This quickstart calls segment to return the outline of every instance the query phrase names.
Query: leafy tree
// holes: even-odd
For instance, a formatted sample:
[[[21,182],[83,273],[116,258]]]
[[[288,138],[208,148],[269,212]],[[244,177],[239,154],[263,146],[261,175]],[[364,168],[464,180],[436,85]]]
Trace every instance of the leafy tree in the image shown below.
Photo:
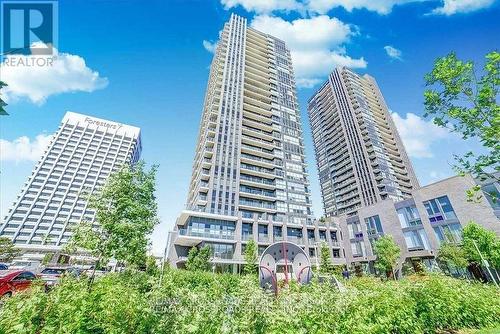
[[[2,81],[0,81],[0,116],[7,115],[9,114],[6,112],[4,107],[8,104],[1,99],[1,89],[5,86],[7,86],[7,84]]]
[[[319,272],[325,274],[332,273],[334,269],[331,257],[330,250],[327,244],[323,242],[320,246],[320,265]]]
[[[158,276],[160,272],[160,268],[158,266],[156,262],[156,258],[154,256],[150,255],[146,257],[145,268],[146,273],[150,276]]]
[[[500,84],[500,52],[494,51],[486,55],[486,62],[483,69],[483,75],[478,77],[473,61],[463,61],[458,59],[455,53],[437,59],[431,72],[425,76],[426,85],[430,88],[424,92],[425,117],[433,117],[433,121],[436,125],[447,128],[454,132],[458,133],[465,139],[477,137],[487,152],[477,155],[471,151],[462,156],[455,156],[457,163],[455,167],[460,173],[469,173],[476,177],[484,179],[488,178],[499,179],[491,172],[500,171],[500,107],[497,102]],[[476,191],[480,190],[476,187]]]
[[[256,242],[252,239],[247,243],[244,254],[245,264],[245,265],[243,270],[245,274],[253,274],[257,273],[258,266],[257,261],[258,261],[257,252],[257,246]]]
[[[475,223],[471,222],[464,227],[462,233],[462,247],[470,262],[474,262],[481,265],[481,259],[474,243],[474,241],[484,258],[488,261],[491,266],[495,268],[500,268],[500,238],[497,237],[494,232],[490,231]]]
[[[446,241],[441,244],[438,253],[438,260],[439,260],[447,264],[447,265],[462,269],[468,267],[468,262],[466,253],[462,247],[455,243]]]
[[[19,255],[20,255],[20,251],[18,250],[10,239],[5,237],[0,237],[0,262],[9,262]]]
[[[393,270],[400,255],[400,249],[391,236],[386,235],[379,238],[379,239],[374,242],[374,253],[376,254],[377,258],[375,262],[375,268],[381,272],[388,273],[392,273]]]
[[[210,271],[210,259],[212,255],[212,250],[207,244],[201,248],[193,247],[191,248],[188,254],[188,258],[186,264],[186,268],[190,271]]]
[[[157,205],[155,195],[155,179],[157,166],[153,166],[149,171],[145,170],[144,161],[132,166],[124,166],[117,172],[110,175],[104,187],[89,196],[88,207],[95,210],[95,216],[98,223],[97,227],[91,222],[83,221],[75,228],[69,247],[74,251],[78,249],[84,249],[97,259],[94,267],[99,267],[106,264],[109,259],[114,258],[120,263],[133,266],[139,266],[146,262],[146,254],[149,243],[148,235],[153,231],[154,227],[159,221],[157,215]]]

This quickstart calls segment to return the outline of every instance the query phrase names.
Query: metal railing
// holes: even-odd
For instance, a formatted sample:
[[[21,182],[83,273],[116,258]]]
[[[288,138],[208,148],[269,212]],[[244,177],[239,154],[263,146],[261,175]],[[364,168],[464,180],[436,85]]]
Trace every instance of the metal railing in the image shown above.
[[[179,229],[179,235],[197,237],[204,238],[217,239],[234,240],[234,233],[214,233],[209,231],[203,232],[194,231],[189,229]]]

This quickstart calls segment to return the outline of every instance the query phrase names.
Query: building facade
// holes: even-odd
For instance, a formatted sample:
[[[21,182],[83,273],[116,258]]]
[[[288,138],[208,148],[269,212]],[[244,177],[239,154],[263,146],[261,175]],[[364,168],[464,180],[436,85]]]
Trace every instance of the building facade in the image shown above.
[[[296,88],[290,53],[283,41],[248,27],[246,19],[233,14],[222,30],[211,67],[202,115],[186,209],[179,216],[174,230],[169,237],[168,258],[173,265],[183,267],[190,247],[208,245],[213,248],[214,264],[242,264],[245,245],[248,240],[253,239],[259,244],[259,254],[272,242],[280,240],[292,241],[308,249],[309,254],[315,255],[315,243],[321,240],[328,240],[335,255],[339,254],[337,226],[319,225],[313,218],[305,159],[302,127],[296,93]]]
[[[401,201],[383,200],[373,205],[360,208],[355,215],[348,216],[344,215],[328,219],[341,226],[344,254],[347,264],[360,271],[369,272],[374,272],[373,262],[376,258],[373,249],[373,242],[383,235],[391,235],[402,251],[398,264],[399,269],[405,262],[411,266],[421,262],[428,267],[432,266],[442,241],[460,242],[462,228],[467,224],[472,221],[495,233],[500,236],[500,221],[498,215],[498,204],[489,200],[486,192],[491,193],[493,188],[497,197],[499,193],[499,184],[494,182],[483,184],[483,195],[479,201],[471,201],[467,198],[466,191],[475,185],[481,183],[468,176],[455,176],[420,188],[412,191],[410,198]]]
[[[67,243],[71,235],[70,228],[82,220],[95,222],[94,213],[87,205],[85,197],[103,185],[110,174],[125,164],[132,164],[139,159],[141,151],[141,140],[139,128],[71,112],[67,112],[45,151],[12,206],[0,227],[0,236],[12,239],[16,246],[27,253],[40,254],[58,251]]]
[[[418,182],[409,159],[375,79],[367,75],[361,76],[346,68],[337,68],[330,74],[328,79],[308,102],[308,110],[325,213],[327,217],[345,214],[352,214],[361,208],[388,199],[398,201],[410,197],[412,190],[419,188]]]

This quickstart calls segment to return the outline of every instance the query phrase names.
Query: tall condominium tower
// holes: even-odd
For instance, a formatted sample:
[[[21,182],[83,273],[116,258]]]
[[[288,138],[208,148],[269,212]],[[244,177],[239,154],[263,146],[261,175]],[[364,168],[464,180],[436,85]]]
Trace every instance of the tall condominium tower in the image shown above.
[[[332,72],[327,80],[309,101],[308,110],[312,132],[325,213],[329,216],[355,213],[358,208],[368,206],[384,199],[402,200],[411,196],[411,191],[419,186],[412,166],[375,79],[367,75],[361,76],[345,68],[337,68]]]
[[[193,246],[207,244],[213,248],[215,261],[235,263],[242,263],[242,254],[246,241],[251,238],[259,242],[261,252],[273,240],[293,240],[305,246],[308,241],[302,237],[308,233],[314,237],[315,232],[310,197],[309,184],[304,155],[303,135],[290,53],[283,41],[248,27],[246,19],[233,14],[222,30],[211,67],[200,127],[186,209],[178,219],[170,247],[169,259],[177,264],[182,264],[189,248]]]
[[[69,228],[83,219],[90,221],[94,221],[94,212],[86,207],[85,195],[102,186],[110,173],[116,170],[122,165],[136,162],[139,158],[141,151],[140,129],[135,127],[71,112],[67,112],[43,155],[36,165],[32,174],[28,179],[0,228],[0,236],[11,238],[16,246],[28,252],[32,251],[42,253],[60,250],[62,245],[66,243],[71,235]]]

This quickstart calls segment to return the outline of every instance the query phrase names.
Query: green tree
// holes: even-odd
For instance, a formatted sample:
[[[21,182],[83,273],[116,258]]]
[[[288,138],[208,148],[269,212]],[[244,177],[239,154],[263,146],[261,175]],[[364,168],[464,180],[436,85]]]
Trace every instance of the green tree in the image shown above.
[[[156,258],[154,256],[150,255],[146,257],[145,268],[146,273],[150,276],[158,276],[160,273],[160,269],[157,264],[156,262]]]
[[[489,263],[494,268],[500,269],[500,238],[498,238],[494,232],[490,231],[475,223],[471,222],[463,228],[462,235],[462,247],[470,262],[474,262],[477,264],[481,264],[481,258],[476,248],[477,247],[483,256]]]
[[[466,253],[462,247],[456,243],[445,241],[441,245],[438,251],[438,260],[443,262],[450,266],[462,269],[468,267],[468,262]]]
[[[456,170],[462,174],[467,173],[483,179],[490,178],[499,179],[491,172],[500,171],[500,107],[497,102],[500,84],[500,52],[494,51],[486,55],[486,60],[481,77],[477,75],[478,71],[472,61],[463,61],[458,59],[455,53],[437,59],[431,72],[424,77],[428,88],[424,94],[425,117],[432,117],[435,124],[460,134],[464,139],[475,138],[481,142],[486,152],[481,154],[476,154],[471,151],[461,156],[455,156],[457,163]],[[476,191],[480,190],[476,187]]]
[[[133,166],[125,166],[115,173],[110,175],[105,185],[98,191],[90,195],[88,201],[88,207],[95,210],[95,217],[98,223],[98,227],[87,221],[83,221],[76,226],[68,248],[74,251],[81,249],[88,251],[96,260],[95,268],[106,264],[111,258],[116,259],[119,263],[136,267],[145,263],[147,250],[149,245],[149,236],[158,222],[156,198],[154,194],[155,190],[155,179],[157,166],[153,166],[149,171],[145,170],[144,162],[140,162]]]
[[[245,262],[244,271],[245,274],[253,274],[257,273],[258,269],[258,265],[257,263],[258,259],[257,255],[258,255],[256,242],[252,239],[246,244],[244,255]]]
[[[391,236],[387,235],[381,237],[374,242],[374,252],[377,257],[375,263],[375,268],[381,272],[388,273],[392,274],[395,266],[396,262],[400,255],[400,249]]]
[[[18,250],[10,239],[5,237],[0,237],[0,262],[9,262],[19,255],[20,255],[20,251]]]
[[[3,87],[7,86],[7,84],[2,81],[0,81],[0,116],[7,115],[9,114],[6,112],[4,107],[7,106],[7,103],[3,101],[3,99],[1,97],[1,91]]]
[[[330,250],[328,246],[324,241],[320,246],[320,267],[319,269],[320,273],[327,274],[333,273],[334,268],[333,265]]]
[[[206,245],[199,249],[196,246],[191,248],[188,254],[188,258],[186,262],[186,269],[190,271],[210,271],[210,259],[212,255],[212,249],[207,245]]]

